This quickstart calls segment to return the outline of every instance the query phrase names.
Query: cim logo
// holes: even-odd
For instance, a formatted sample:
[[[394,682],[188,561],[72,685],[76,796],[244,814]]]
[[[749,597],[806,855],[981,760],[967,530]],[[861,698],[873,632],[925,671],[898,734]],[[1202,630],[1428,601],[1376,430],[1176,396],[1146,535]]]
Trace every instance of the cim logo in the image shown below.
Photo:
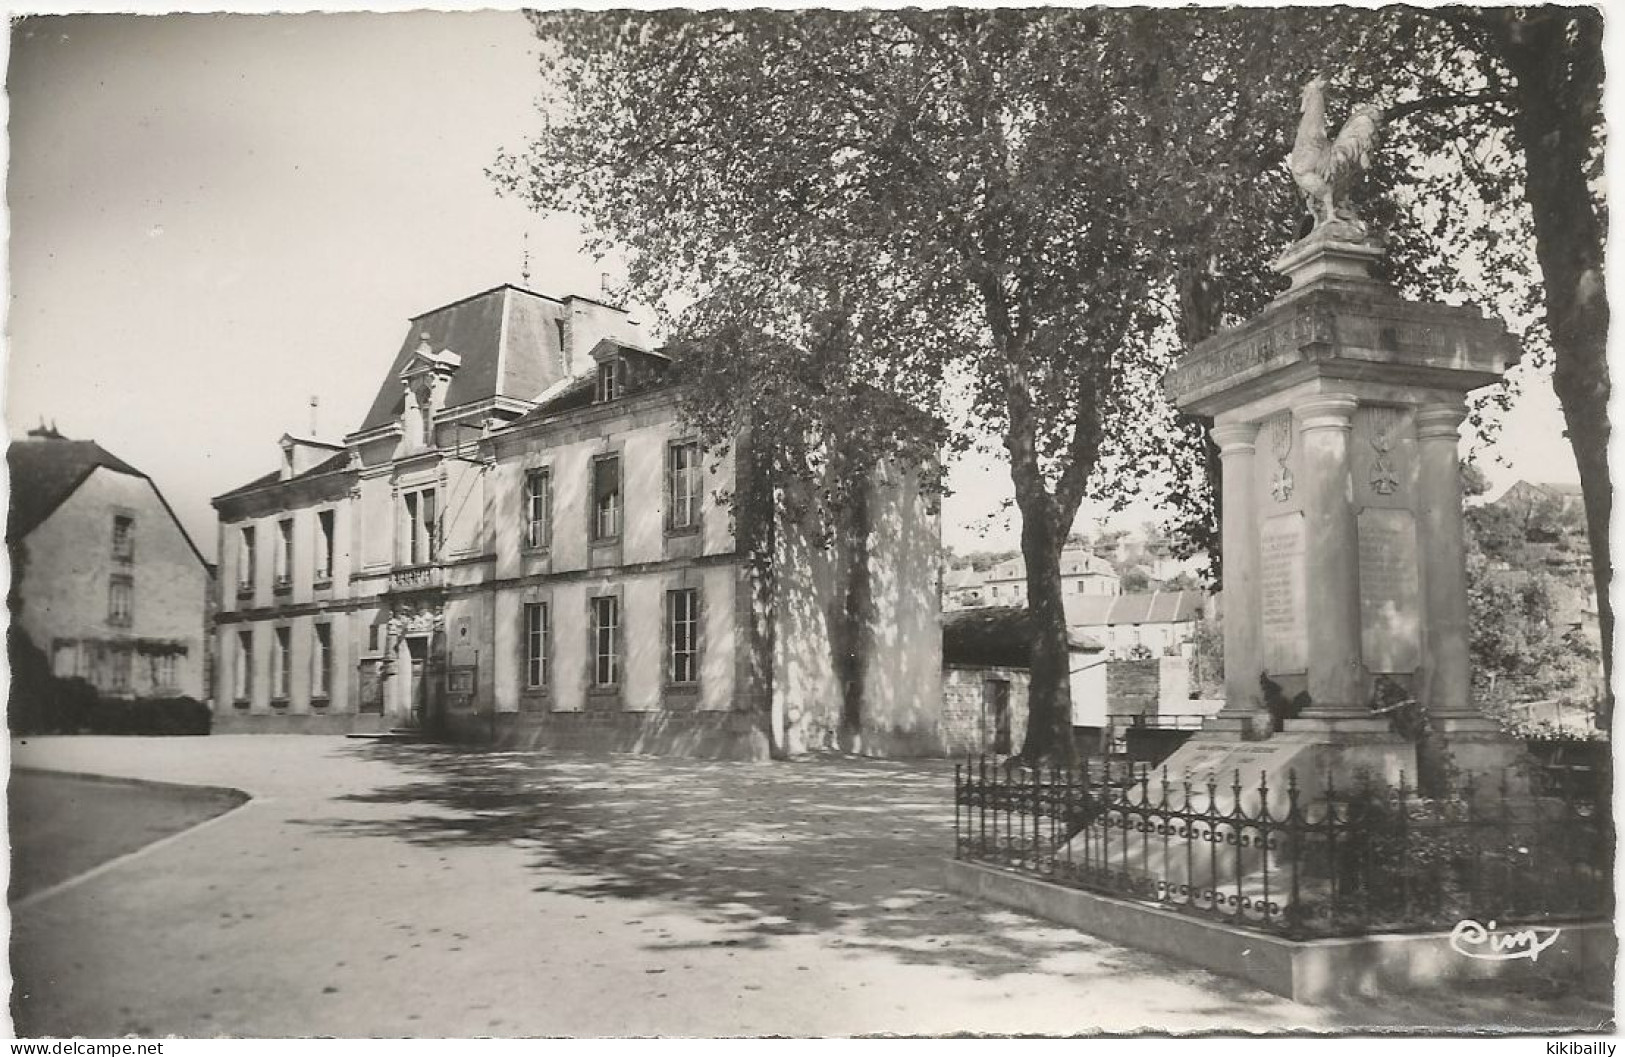
[[[1497,932],[1497,922],[1492,920],[1486,925],[1472,919],[1464,919],[1455,926],[1450,935],[1450,944],[1453,950],[1467,957],[1481,960],[1504,961],[1525,958],[1537,962],[1540,953],[1551,947],[1561,935],[1561,930],[1556,928],[1546,929],[1526,928],[1515,931]]]

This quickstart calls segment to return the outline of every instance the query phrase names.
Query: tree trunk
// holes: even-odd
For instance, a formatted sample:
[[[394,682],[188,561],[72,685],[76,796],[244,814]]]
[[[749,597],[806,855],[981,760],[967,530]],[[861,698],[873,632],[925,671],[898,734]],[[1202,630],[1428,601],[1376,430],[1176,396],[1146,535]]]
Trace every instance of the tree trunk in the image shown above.
[[[1614,703],[1611,684],[1613,616],[1608,593],[1611,580],[1609,536],[1612,489],[1606,458],[1611,429],[1606,412],[1611,388],[1606,353],[1609,313],[1602,271],[1603,228],[1586,177],[1602,69],[1600,12],[1591,8],[1532,15],[1504,12],[1497,28],[1503,57],[1517,82],[1516,129],[1524,152],[1527,197],[1532,212],[1546,304],[1546,317],[1554,352],[1553,388],[1561,404],[1582,487],[1597,598],[1606,690],[1599,723],[1609,727]]]
[[[1027,602],[1032,629],[1027,726],[1019,756],[1028,765],[1054,764],[1063,767],[1075,766],[1078,759],[1072,728],[1069,637],[1065,617],[1059,559],[1066,532],[1043,507],[1050,498],[1044,494],[1038,510],[1022,505],[1022,552],[1026,568]]]
[[[841,618],[838,622],[837,660],[841,678],[842,708],[838,742],[843,751],[860,752],[863,721],[863,686],[866,661],[864,635],[872,608],[872,588],[869,557],[871,526],[867,482],[865,478],[852,482],[847,504],[842,512],[842,524],[838,539],[839,567],[842,571],[844,585]],[[843,469],[851,465],[843,460]]]
[[[1186,541],[1207,552],[1209,560],[1209,586],[1215,592],[1222,590],[1223,553],[1221,528],[1223,521],[1222,464],[1218,447],[1211,437],[1212,418],[1179,414],[1181,422],[1190,424],[1202,453],[1204,474],[1208,485],[1211,505],[1205,513],[1197,511],[1185,528]],[[1187,355],[1199,343],[1217,333],[1222,323],[1225,289],[1208,264],[1192,256],[1183,262],[1176,276],[1180,302],[1179,331]]]
[[[740,501],[734,506],[735,531],[746,556],[746,573],[751,609],[747,640],[750,703],[758,729],[764,733],[770,758],[789,759],[783,707],[774,685],[774,656],[776,647],[778,575],[775,558],[778,543],[775,492],[766,458],[754,431],[747,425],[734,447],[736,484]]]

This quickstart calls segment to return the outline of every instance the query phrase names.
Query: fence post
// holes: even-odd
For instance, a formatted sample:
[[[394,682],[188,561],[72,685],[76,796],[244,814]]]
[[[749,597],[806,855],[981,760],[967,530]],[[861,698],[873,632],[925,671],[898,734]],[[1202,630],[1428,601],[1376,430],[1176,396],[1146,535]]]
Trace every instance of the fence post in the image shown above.
[[[1195,813],[1192,807],[1192,784],[1189,771],[1182,776],[1182,788],[1183,796],[1181,809],[1184,823],[1186,853],[1186,877],[1185,884],[1186,906],[1195,905],[1194,840],[1195,833],[1194,822]]]
[[[1325,804],[1327,875],[1329,880],[1330,900],[1330,908],[1335,915],[1342,898],[1342,881],[1336,857],[1337,833],[1339,820],[1332,775],[1329,771],[1326,777]]]
[[[1261,853],[1262,872],[1261,917],[1264,924],[1270,924],[1272,917],[1270,898],[1269,870],[1272,847],[1272,818],[1269,806],[1269,791],[1267,783],[1267,771],[1260,770],[1258,826],[1255,831],[1255,839]]]
[[[1220,899],[1218,880],[1218,847],[1216,823],[1219,813],[1216,800],[1217,786],[1216,773],[1210,773],[1206,785],[1208,804],[1206,812],[1207,838],[1210,850],[1209,874],[1207,878],[1207,892],[1211,910],[1218,912]]]
[[[1243,839],[1245,835],[1245,813],[1242,808],[1240,772],[1237,767],[1233,773],[1232,793],[1233,797],[1230,813],[1235,844],[1235,887],[1236,895],[1235,914],[1238,918],[1242,916],[1244,903],[1243,882]]]
[[[1302,849],[1305,827],[1299,804],[1299,792],[1295,769],[1288,769],[1288,809],[1286,822],[1291,850],[1290,875],[1290,897],[1288,915],[1289,929],[1302,920],[1301,887],[1300,881]]]
[[[1040,816],[1040,767],[1035,764],[1031,771],[1031,819],[1033,864],[1035,869],[1041,868],[1043,862],[1042,847],[1039,830]]]
[[[979,836],[978,841],[978,855],[985,857],[987,853],[987,834],[986,830],[987,800],[987,778],[986,757],[984,753],[978,757],[979,780],[977,786],[977,795],[978,807],[977,811]]]
[[[1417,887],[1411,883],[1410,871],[1414,860],[1412,852],[1409,825],[1408,788],[1405,774],[1402,769],[1399,776],[1398,802],[1394,805],[1397,817],[1396,825],[1399,856],[1400,904],[1402,913],[1407,921],[1411,918],[1417,896]],[[1369,917],[1369,897],[1362,911]]]

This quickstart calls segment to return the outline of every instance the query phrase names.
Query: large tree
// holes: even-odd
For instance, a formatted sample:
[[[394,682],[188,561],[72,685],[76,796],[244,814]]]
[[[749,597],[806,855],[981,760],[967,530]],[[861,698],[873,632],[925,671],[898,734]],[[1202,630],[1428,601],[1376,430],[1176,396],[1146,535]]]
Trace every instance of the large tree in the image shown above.
[[[1609,315],[1602,269],[1607,212],[1603,195],[1602,18],[1596,7],[1396,8],[1342,12],[1325,23],[1327,37],[1298,58],[1312,58],[1343,104],[1373,100],[1385,109],[1382,147],[1364,191],[1366,207],[1390,245],[1385,273],[1408,295],[1428,299],[1466,296],[1500,314],[1523,341],[1526,381],[1543,384],[1546,369],[1560,404],[1582,484],[1606,671],[1612,668],[1609,535],[1612,488],[1607,466],[1609,374],[1605,351]],[[1125,434],[1108,438],[1108,451],[1118,464],[1151,468],[1158,498],[1171,506],[1183,551],[1214,550],[1217,540],[1217,468],[1203,422],[1181,418],[1156,403],[1146,380],[1144,411]],[[1185,256],[1177,284],[1181,306],[1177,346],[1187,347],[1220,326],[1238,275],[1205,269],[1198,251]],[[1499,435],[1498,413],[1510,404],[1512,389],[1494,386],[1471,405],[1471,422],[1485,440]],[[1606,728],[1614,705],[1610,678],[1600,720]],[[1249,17],[1274,21],[1282,13],[1256,8]],[[1236,64],[1236,77],[1251,76],[1246,65]]]
[[[1609,541],[1612,489],[1607,466],[1610,379],[1606,356],[1609,311],[1602,277],[1607,222],[1603,195],[1602,16],[1599,7],[1541,7],[1404,9],[1392,15],[1393,38],[1415,48],[1419,39],[1432,47],[1410,64],[1415,80],[1395,114],[1408,120],[1410,143],[1434,154],[1453,146],[1462,163],[1455,187],[1467,189],[1476,208],[1459,207],[1439,215],[1440,234],[1509,266],[1485,268],[1485,288],[1499,300],[1531,305],[1541,322],[1526,335],[1526,347],[1540,360],[1549,354],[1553,387],[1561,405],[1582,488],[1602,634],[1605,671],[1611,672],[1613,614],[1608,595],[1611,576]],[[1417,184],[1436,190],[1427,173],[1416,174]],[[1605,708],[1611,717],[1613,698],[1610,679]]]
[[[829,439],[805,449],[858,464],[898,447],[897,433],[852,428],[874,416],[857,392],[894,393],[950,423],[959,442],[988,431],[1007,451],[1036,632],[1025,759],[1072,758],[1067,640],[1057,560],[1088,486],[1101,487],[1105,437],[1130,431],[1174,350],[1153,335],[1172,324],[1192,340],[1253,307],[1270,289],[1259,248],[1288,242],[1297,214],[1280,167],[1301,81],[1344,35],[1328,32],[1331,13],[1089,9],[552,14],[532,15],[546,54],[549,128],[503,177],[541,208],[577,210],[629,257],[633,292],[654,301],[680,292],[696,299],[665,321],[680,341],[724,333],[754,340],[694,341],[686,370],[701,418],[720,423],[793,423],[795,434]],[[817,377],[784,357],[802,348]],[[766,380],[790,367],[800,381],[786,385]]]
[[[1424,298],[1467,296],[1503,316],[1523,340],[1526,364],[1537,379],[1548,367],[1581,479],[1607,671],[1612,663],[1609,533],[1612,489],[1607,467],[1609,375],[1605,349],[1609,315],[1602,270],[1607,221],[1603,193],[1602,16],[1595,7],[1389,8],[1352,13],[1332,24],[1339,40],[1324,52],[1322,70],[1344,102],[1375,101],[1385,109],[1384,140],[1368,185],[1369,208],[1389,242],[1388,274],[1406,294]],[[1211,545],[1218,520],[1210,480],[1192,472],[1212,456],[1193,424],[1163,418],[1161,428],[1127,457],[1161,468],[1187,544]],[[1497,410],[1507,406],[1510,391],[1497,386],[1473,405],[1473,424],[1489,437],[1498,433]],[[1200,312],[1188,314],[1184,336],[1191,341],[1211,332]],[[1612,712],[1611,680],[1604,711]]]

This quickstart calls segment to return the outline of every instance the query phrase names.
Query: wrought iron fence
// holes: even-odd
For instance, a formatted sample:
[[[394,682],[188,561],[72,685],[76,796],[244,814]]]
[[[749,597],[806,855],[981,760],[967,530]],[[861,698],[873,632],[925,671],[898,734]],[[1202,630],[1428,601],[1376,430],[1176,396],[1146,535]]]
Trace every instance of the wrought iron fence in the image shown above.
[[[1350,787],[1302,788],[1293,773],[1275,789],[1261,773],[1257,783],[1182,778],[1088,760],[1081,769],[1036,771],[983,757],[955,767],[956,857],[1040,876],[1048,880],[1298,938],[1451,927],[1466,919],[1526,924],[1612,915],[1613,828],[1607,775],[1585,790],[1543,783],[1537,773],[1486,780],[1466,775],[1442,795],[1423,797],[1402,779],[1396,787],[1361,781]]]

